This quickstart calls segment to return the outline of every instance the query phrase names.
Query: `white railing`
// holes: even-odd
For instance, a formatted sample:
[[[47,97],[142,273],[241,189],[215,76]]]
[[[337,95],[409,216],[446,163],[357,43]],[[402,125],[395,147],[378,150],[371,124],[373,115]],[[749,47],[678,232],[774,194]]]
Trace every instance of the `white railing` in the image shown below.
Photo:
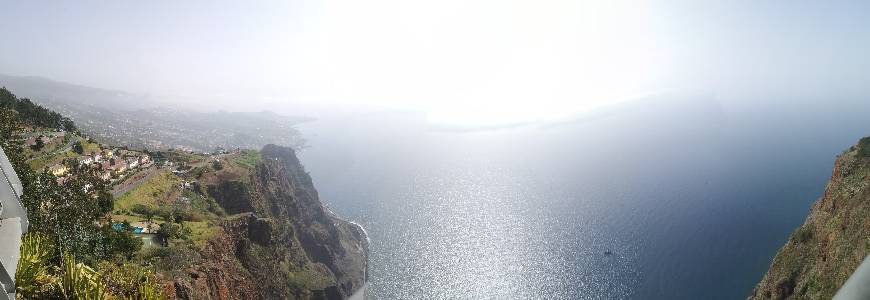
[[[27,232],[29,224],[25,210],[20,201],[20,196],[23,191],[23,187],[16,173],[1,146],[0,148],[0,172],[3,178],[0,182],[0,283],[3,289],[0,293],[0,299],[15,299],[15,285],[14,278],[19,256],[19,249],[21,241],[21,235]]]

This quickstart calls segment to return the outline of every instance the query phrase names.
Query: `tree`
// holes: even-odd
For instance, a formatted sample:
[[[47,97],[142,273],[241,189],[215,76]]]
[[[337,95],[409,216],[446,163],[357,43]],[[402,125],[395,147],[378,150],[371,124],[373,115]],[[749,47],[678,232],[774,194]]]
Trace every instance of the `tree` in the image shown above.
[[[77,130],[73,121],[64,117],[58,113],[45,108],[32,102],[30,99],[17,97],[4,87],[0,89],[0,108],[13,110],[17,111],[20,115],[19,119],[25,123],[36,126],[54,128],[60,130],[73,131]]]
[[[22,202],[28,212],[31,231],[45,233],[59,249],[58,253],[68,253],[85,262],[92,262],[103,259],[108,259],[121,255],[126,256],[131,253],[131,241],[119,241],[123,239],[132,240],[133,236],[115,235],[114,231],[107,229],[100,221],[111,208],[113,203],[108,183],[97,176],[97,170],[67,160],[70,177],[62,184],[58,183],[56,177],[46,171],[29,177],[29,181],[25,186],[25,191]]]
[[[156,233],[159,238],[164,242],[164,245],[168,245],[169,240],[174,239],[186,239],[191,232],[191,230],[178,224],[170,223],[166,223],[160,224],[160,229]]]
[[[31,150],[32,149],[35,151],[40,151],[45,145],[42,139],[42,136],[40,136],[35,139],[35,144],[31,146]]]
[[[220,160],[216,160],[212,162],[212,166],[215,170],[219,171],[223,169],[223,166]]]
[[[82,144],[81,141],[76,141],[73,146],[72,148],[74,152],[80,155],[81,155],[84,153],[84,149]]]
[[[112,195],[108,188],[103,189],[98,189],[97,194],[97,203],[100,209],[100,213],[106,214],[110,212],[114,209],[114,200]]]
[[[134,256],[136,252],[140,250],[143,244],[142,240],[134,236],[129,230],[129,225],[119,230],[114,229],[111,224],[106,224],[100,229],[105,238],[104,239],[101,246],[105,248],[105,252],[111,253],[111,256],[122,257],[128,260]]]

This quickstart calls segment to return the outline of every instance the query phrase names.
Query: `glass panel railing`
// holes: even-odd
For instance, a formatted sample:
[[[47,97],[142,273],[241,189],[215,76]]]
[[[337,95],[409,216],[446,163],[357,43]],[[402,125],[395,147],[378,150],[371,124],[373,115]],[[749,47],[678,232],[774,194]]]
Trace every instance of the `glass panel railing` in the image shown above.
[[[839,290],[833,299],[838,300],[867,299],[870,299],[870,255],[868,255]]]

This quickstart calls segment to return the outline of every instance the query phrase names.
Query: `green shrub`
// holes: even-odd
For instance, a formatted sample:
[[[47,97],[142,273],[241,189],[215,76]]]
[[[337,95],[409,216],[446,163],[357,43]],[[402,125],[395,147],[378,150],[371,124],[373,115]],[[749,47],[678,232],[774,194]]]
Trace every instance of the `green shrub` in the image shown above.
[[[151,215],[155,214],[154,209],[146,205],[137,203],[132,206],[130,210],[132,212],[141,215]]]
[[[117,264],[103,261],[99,266],[100,271],[104,274],[103,281],[113,295],[121,296],[124,299],[139,299],[146,300],[162,298],[159,287],[155,282],[154,274],[151,270],[141,265],[129,263]]]
[[[795,239],[798,243],[805,243],[809,241],[813,238],[814,234],[814,229],[811,225],[807,224],[798,228],[794,233]]]
[[[58,296],[60,292],[57,288],[57,279],[50,272],[50,259],[54,254],[55,249],[49,237],[43,234],[34,232],[30,232],[23,237],[20,249],[20,256],[15,275],[16,287],[17,294],[21,297],[28,299],[50,298]]]
[[[860,157],[870,157],[870,136],[863,138],[859,140],[858,147],[858,151],[857,156]]]

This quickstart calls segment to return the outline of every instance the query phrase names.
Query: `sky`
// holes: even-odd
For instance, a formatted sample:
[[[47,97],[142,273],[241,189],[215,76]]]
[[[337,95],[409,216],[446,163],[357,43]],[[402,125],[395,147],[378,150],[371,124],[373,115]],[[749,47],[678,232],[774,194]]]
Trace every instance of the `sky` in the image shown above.
[[[82,85],[155,95],[201,107],[234,110],[292,110],[302,106],[347,109],[408,109],[425,111],[431,120],[442,123],[483,125],[555,119],[616,102],[674,90],[702,91],[726,97],[744,95],[779,96],[854,96],[868,93],[870,73],[870,1],[548,1],[464,0],[414,1],[402,0],[293,0],[283,1],[6,1],[0,11],[0,31],[5,43],[0,49],[0,74],[38,76]]]

